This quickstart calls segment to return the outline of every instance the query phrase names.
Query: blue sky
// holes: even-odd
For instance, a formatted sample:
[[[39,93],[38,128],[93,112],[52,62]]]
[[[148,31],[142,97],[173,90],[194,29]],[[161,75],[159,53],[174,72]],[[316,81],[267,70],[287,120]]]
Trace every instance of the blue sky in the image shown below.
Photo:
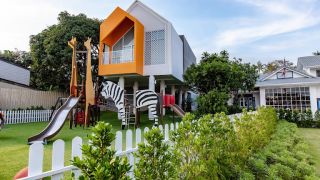
[[[214,52],[218,52],[224,49],[228,50],[232,57],[238,57],[250,62],[254,63],[259,60],[263,62],[267,62],[276,59],[281,59],[285,58],[296,63],[297,57],[310,55],[316,50],[320,50],[320,15],[319,10],[320,4],[320,0],[192,0],[141,0],[141,1],[167,19],[172,22],[178,33],[185,35],[199,60],[203,51]],[[101,19],[105,19],[117,5],[126,10],[134,0],[64,0],[30,0],[26,1],[16,0],[9,1],[2,1],[0,5],[0,20],[1,24],[0,31],[0,50],[17,48],[23,50],[29,50],[29,36],[41,32],[44,28],[57,22],[56,18],[58,13],[65,10],[73,14],[84,13],[90,17],[95,17]]]

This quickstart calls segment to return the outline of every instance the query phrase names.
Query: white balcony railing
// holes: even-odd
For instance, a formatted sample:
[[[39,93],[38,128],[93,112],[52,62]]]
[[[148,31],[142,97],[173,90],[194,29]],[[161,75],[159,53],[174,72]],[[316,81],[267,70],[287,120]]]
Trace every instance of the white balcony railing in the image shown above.
[[[131,48],[126,48],[122,50],[114,51],[108,52],[104,52],[103,57],[103,64],[117,64],[124,63],[133,62],[134,58],[133,51],[133,47],[129,47]],[[111,58],[110,56],[111,53]]]

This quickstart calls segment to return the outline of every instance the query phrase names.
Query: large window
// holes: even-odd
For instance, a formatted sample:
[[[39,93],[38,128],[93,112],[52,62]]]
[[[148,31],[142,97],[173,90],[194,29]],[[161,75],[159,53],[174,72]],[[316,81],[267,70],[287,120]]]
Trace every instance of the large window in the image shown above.
[[[308,108],[310,108],[310,96],[309,87],[295,87],[291,88],[284,88],[266,89],[266,105],[269,106],[275,107],[277,109],[289,109],[293,110],[304,111]]]
[[[145,37],[145,65],[164,64],[165,62],[165,31],[163,30],[158,30],[156,31],[146,32]]]

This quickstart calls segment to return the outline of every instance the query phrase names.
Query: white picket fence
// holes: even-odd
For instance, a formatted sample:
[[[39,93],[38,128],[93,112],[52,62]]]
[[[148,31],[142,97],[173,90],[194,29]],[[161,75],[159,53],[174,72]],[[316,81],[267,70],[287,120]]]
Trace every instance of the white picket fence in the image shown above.
[[[0,111],[0,112],[4,114],[5,122],[5,124],[14,124],[25,123],[38,122],[49,121],[50,116],[52,112],[52,110],[20,110],[14,111],[8,110],[10,111]]]
[[[52,170],[43,173],[44,145],[40,142],[32,144],[29,149],[28,175],[29,176],[21,179],[22,180],[28,180],[41,179],[46,177],[50,177],[54,180],[59,179],[63,179],[64,175],[64,172],[70,171],[74,172],[76,179],[80,174],[80,170],[76,167],[72,165],[65,166],[64,155],[65,157],[65,142],[59,139],[53,143],[52,152]],[[122,131],[116,131],[116,138],[114,142],[114,147],[113,147],[116,152],[116,156],[127,156],[129,162],[132,168],[128,174],[132,179],[134,176],[133,172],[135,160],[133,153],[138,150],[138,144],[142,142],[146,143],[146,140],[142,141],[143,136],[141,129],[138,128],[134,131],[130,130]],[[82,147],[82,139],[79,137],[75,137],[72,141],[72,151],[71,158],[77,156],[81,158],[82,156],[81,145]],[[175,124],[171,123],[170,125],[166,124],[163,128],[160,124],[159,129],[164,132],[165,141],[169,141],[169,131],[176,129],[178,127],[178,123]],[[143,133],[145,133],[150,130],[146,126]],[[125,132],[125,139],[123,143],[123,132]],[[133,137],[135,137],[135,144],[133,144]],[[123,145],[125,145],[125,149],[123,149]],[[132,134],[135,133],[135,136]]]
[[[53,143],[52,158],[52,170],[43,173],[44,145],[41,143],[35,143],[30,146],[29,152],[28,173],[28,177],[20,179],[23,180],[28,180],[41,179],[47,177],[51,177],[53,180],[58,179],[63,179],[64,175],[62,174],[65,172],[70,171],[74,172],[76,179],[80,174],[80,170],[76,167],[72,165],[64,166],[65,144],[63,140],[57,140]],[[129,162],[132,168],[128,174],[132,179],[134,176],[133,172],[136,159],[134,157],[133,153],[138,150],[138,144],[142,142],[147,143],[145,139],[142,141],[143,136],[142,134],[142,130],[138,128],[134,131],[130,130],[122,131],[116,131],[116,138],[114,142],[114,147],[112,147],[116,152],[116,156],[127,156]],[[81,158],[82,156],[81,145],[82,147],[82,139],[79,137],[75,137],[72,141],[72,151],[71,158],[77,156]],[[160,124],[159,128],[164,134],[165,141],[168,142],[170,133],[168,131],[173,131],[178,128],[179,123],[177,121],[175,124],[171,123],[171,125],[165,124],[164,128]],[[228,116],[232,122],[235,117],[241,117],[241,113],[236,114]],[[143,131],[144,135],[150,129],[147,127]],[[125,132],[125,140],[123,140],[123,132]],[[135,136],[135,145],[133,139]],[[126,145],[124,150],[123,145]],[[249,113],[255,113],[254,111]]]

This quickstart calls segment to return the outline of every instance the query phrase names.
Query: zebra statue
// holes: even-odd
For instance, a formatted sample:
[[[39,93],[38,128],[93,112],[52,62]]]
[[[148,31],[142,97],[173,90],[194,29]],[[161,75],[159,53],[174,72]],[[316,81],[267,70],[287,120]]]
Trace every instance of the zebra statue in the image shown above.
[[[122,130],[126,126],[124,100],[124,91],[121,87],[114,83],[110,81],[104,81],[106,82],[102,82],[101,87],[102,85],[101,95],[105,97],[104,98],[108,99],[107,98],[111,97],[115,104],[121,117],[122,121]],[[154,91],[150,90],[139,90],[137,91],[136,92],[136,103],[134,107],[139,108],[147,106],[153,116],[155,120],[154,126],[158,126],[158,117],[157,112],[158,100],[158,96]]]
[[[118,110],[118,112],[120,115],[122,122],[122,129],[124,129],[126,125],[125,115],[124,98],[124,90],[118,85],[110,81],[109,81],[102,82],[101,86],[101,88],[102,86],[101,95],[106,99],[110,97],[114,102]]]
[[[147,106],[149,110],[153,116],[155,120],[154,125],[157,126],[158,126],[158,121],[157,108],[159,104],[158,97],[158,96],[154,91],[150,90],[140,90],[136,91],[136,108],[139,108]]]

